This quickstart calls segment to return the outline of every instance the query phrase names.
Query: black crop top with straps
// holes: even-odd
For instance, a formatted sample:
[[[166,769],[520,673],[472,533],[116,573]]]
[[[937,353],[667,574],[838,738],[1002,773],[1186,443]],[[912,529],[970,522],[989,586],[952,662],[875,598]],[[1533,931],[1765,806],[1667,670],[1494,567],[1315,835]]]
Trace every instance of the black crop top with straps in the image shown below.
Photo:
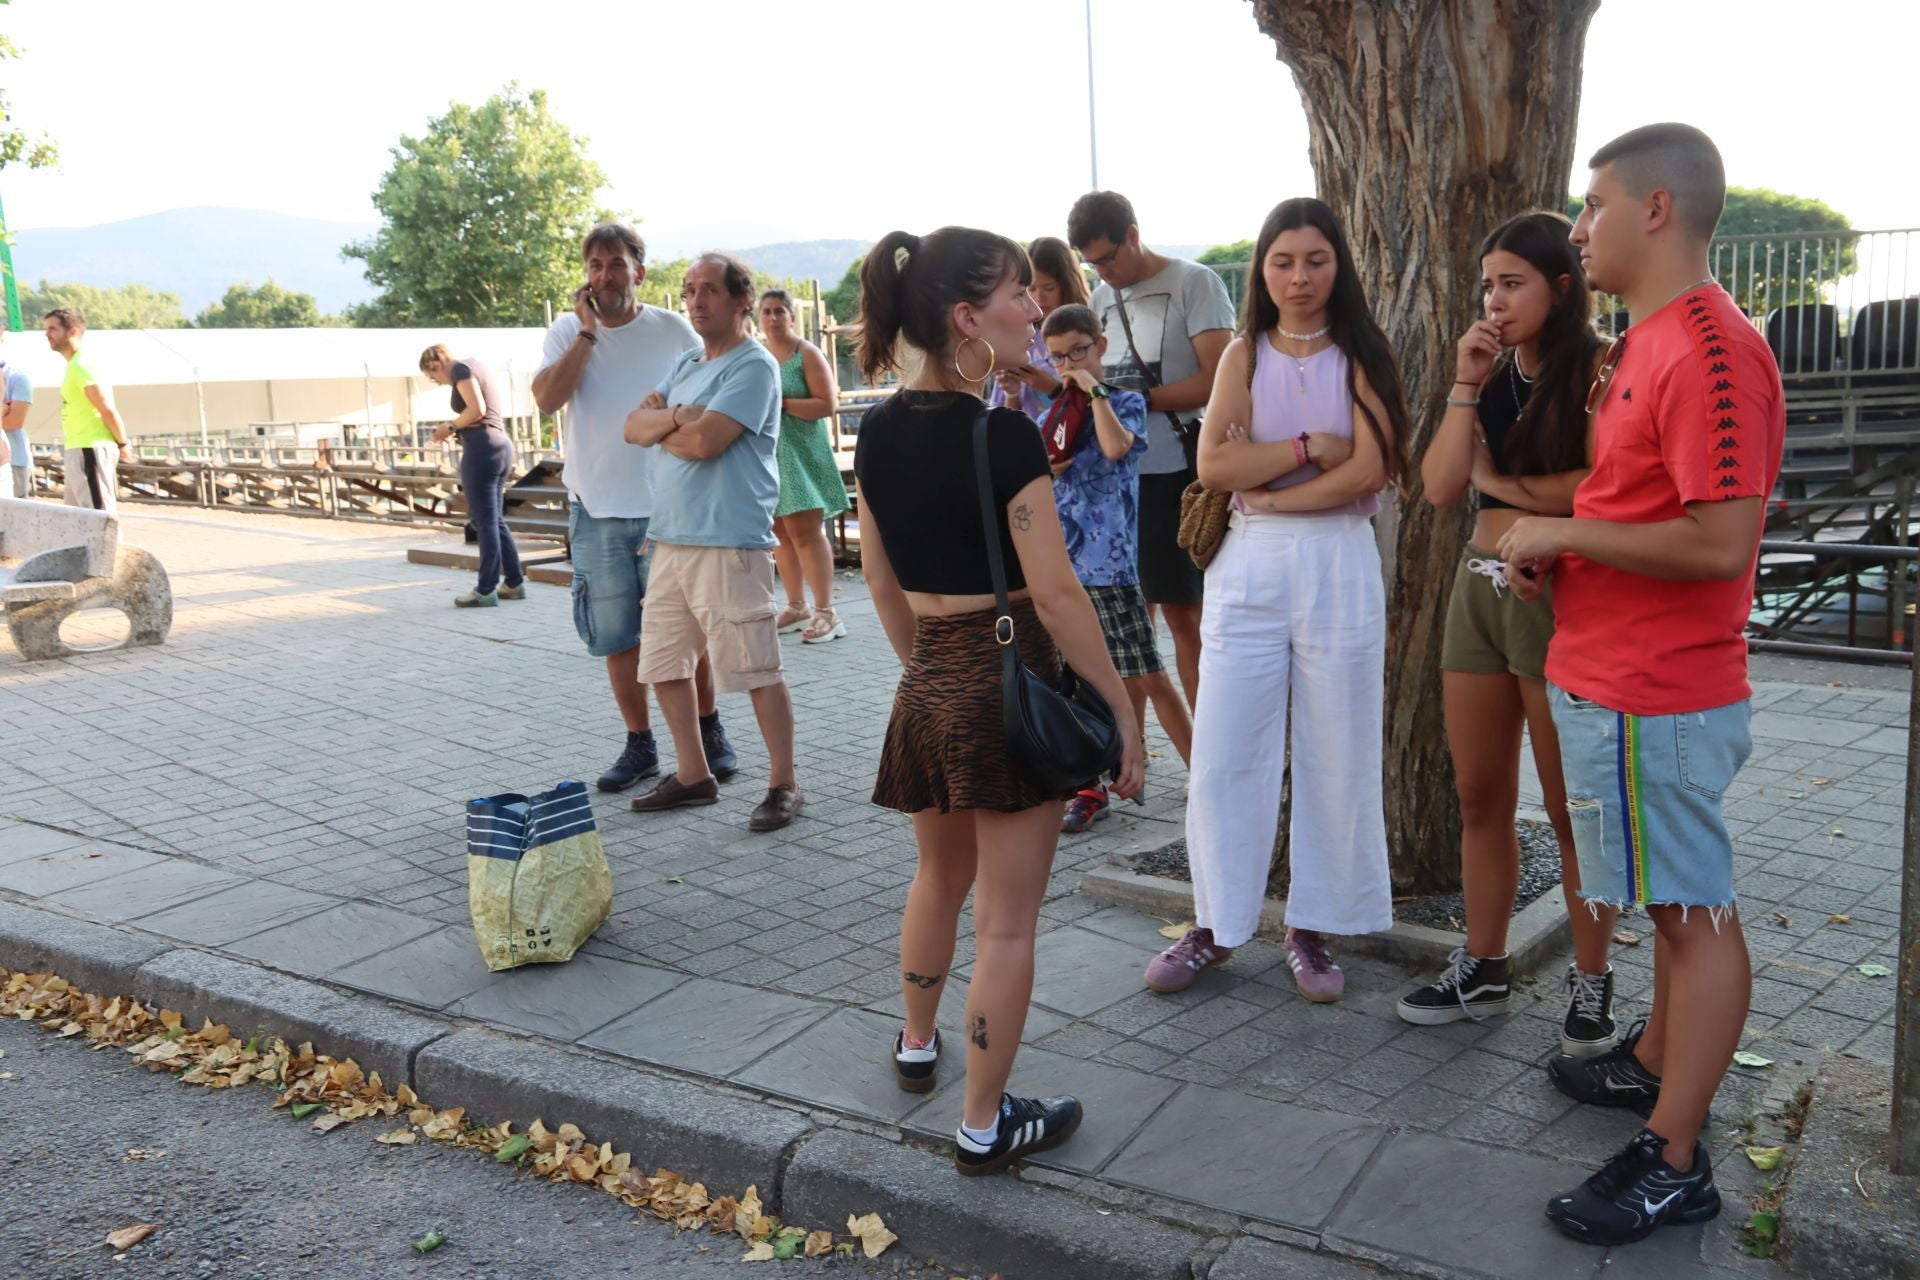
[[[1519,418],[1531,392],[1531,384],[1519,376],[1516,360],[1508,358],[1481,389],[1477,413],[1488,450],[1501,474],[1511,474],[1506,470],[1505,447],[1509,433]],[[1513,505],[1486,493],[1478,493],[1479,509],[1513,509]]]
[[[863,415],[856,438],[855,469],[861,500],[860,518],[877,526],[896,579],[908,591],[953,595],[989,595],[992,588],[974,467],[973,425],[982,403],[972,395],[902,390]],[[1045,447],[1035,422],[1017,409],[995,408],[989,411],[988,452],[997,525],[1010,592],[1026,585],[1007,522],[1007,504],[1033,480],[1051,475]]]

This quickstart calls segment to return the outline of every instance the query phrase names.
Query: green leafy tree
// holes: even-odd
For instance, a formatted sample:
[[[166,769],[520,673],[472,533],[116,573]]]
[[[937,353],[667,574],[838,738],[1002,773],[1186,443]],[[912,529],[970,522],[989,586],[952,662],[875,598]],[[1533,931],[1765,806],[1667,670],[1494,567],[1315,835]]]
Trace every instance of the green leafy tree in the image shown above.
[[[843,324],[850,324],[857,318],[859,306],[859,274],[865,258],[858,258],[853,261],[841,279],[830,291],[823,295],[823,303],[836,322]]]
[[[0,170],[22,164],[31,169],[51,167],[58,162],[58,145],[46,134],[30,135],[26,130],[11,126],[12,110],[4,89],[0,89]],[[18,59],[23,51],[9,38],[0,33],[0,63]],[[0,0],[1,5],[10,0]]]
[[[476,107],[457,103],[430,121],[423,137],[404,136],[392,150],[393,162],[372,197],[385,225],[370,239],[344,247],[343,256],[364,261],[366,278],[382,292],[374,301],[351,309],[355,324],[390,326],[516,326],[542,323],[544,303],[569,299],[581,280],[580,242],[593,223],[609,215],[595,201],[607,178],[586,152],[586,140],[552,117],[543,90],[522,95],[515,84]]]
[[[277,328],[318,327],[341,322],[322,315],[316,299],[310,294],[286,289],[270,279],[256,288],[249,283],[239,283],[229,286],[222,300],[206,307],[194,319],[195,328]]]
[[[47,312],[57,307],[78,308],[90,329],[183,328],[188,323],[180,296],[133,283],[113,288],[74,283],[52,283],[43,279],[38,286],[20,285],[20,300],[24,327],[38,328]]]
[[[1779,306],[1823,301],[1833,281],[1856,268],[1856,242],[1844,234],[1852,228],[1846,216],[1820,200],[1761,188],[1729,187],[1710,263],[1724,288],[1755,315]],[[1569,197],[1567,215],[1577,219],[1585,205],[1582,196]],[[1765,236],[1767,240],[1728,241],[1724,237]]]
[[[1213,246],[1202,253],[1197,260],[1200,264],[1211,266],[1234,265],[1243,265],[1252,258],[1254,250],[1254,242],[1250,239],[1244,239],[1232,243]]]

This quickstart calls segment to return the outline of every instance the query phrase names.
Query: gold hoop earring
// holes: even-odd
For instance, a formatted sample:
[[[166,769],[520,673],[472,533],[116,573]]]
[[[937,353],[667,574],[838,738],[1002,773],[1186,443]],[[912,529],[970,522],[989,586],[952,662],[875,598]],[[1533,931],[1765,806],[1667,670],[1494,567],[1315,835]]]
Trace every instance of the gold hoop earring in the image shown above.
[[[982,338],[968,336],[954,351],[951,362],[957,376],[967,383],[984,383],[991,377],[996,361],[996,355],[991,345]],[[960,361],[961,354],[969,344],[978,342],[987,349],[988,357],[987,366],[984,372],[977,377],[966,375],[961,368]]]

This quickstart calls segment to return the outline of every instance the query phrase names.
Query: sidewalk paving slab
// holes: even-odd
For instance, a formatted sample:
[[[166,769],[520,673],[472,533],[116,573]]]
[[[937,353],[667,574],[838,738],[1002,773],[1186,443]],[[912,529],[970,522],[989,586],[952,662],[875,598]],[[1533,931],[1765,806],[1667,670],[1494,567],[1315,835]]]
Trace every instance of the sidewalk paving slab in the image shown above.
[[[226,945],[226,949],[244,957],[316,977],[330,973],[434,930],[434,923],[409,913],[361,902],[340,902],[314,914],[249,935]]]
[[[66,890],[162,863],[164,856],[115,844],[95,841],[25,858],[0,867],[0,888],[28,897],[42,899]]]
[[[580,1043],[648,1063],[715,1077],[731,1076],[828,1015],[835,1007],[824,1002],[703,978],[689,978],[644,1005],[583,1037]]]
[[[1316,1232],[1389,1132],[1385,1126],[1345,1116],[1252,1097],[1227,1089],[1188,1085],[1159,1111],[1101,1172],[1105,1179],[1162,1195],[1170,1195],[1243,1216]]]
[[[334,897],[255,879],[243,879],[239,884],[165,909],[135,916],[132,921],[143,930],[197,945],[223,947],[248,936],[315,915],[338,902]]]
[[[93,843],[90,837],[49,827],[33,825],[11,817],[0,817],[0,866]]]
[[[153,958],[115,988],[129,990],[151,1007],[174,1009],[194,1023],[203,1018],[227,1026],[236,1036],[249,1037],[257,1031],[282,1038],[292,1047],[307,1042],[339,1059],[352,1058],[369,1074],[377,1070],[389,1086],[403,1081],[413,1083],[414,1058],[421,1049],[451,1031],[447,1023],[364,996],[348,995],[319,984],[265,969],[256,964],[192,950],[174,950]]]
[[[438,1010],[508,979],[508,974],[490,972],[478,950],[471,927],[445,926],[328,973],[329,980],[363,991]]]
[[[130,918],[129,913],[145,914],[147,910],[160,911],[249,883],[247,878],[178,858],[168,858],[101,880],[97,880],[45,896],[45,900],[68,909],[99,918],[121,920]]]
[[[1234,1240],[1207,1272],[1207,1280],[1376,1280],[1382,1273],[1374,1267],[1339,1257],[1323,1250],[1311,1251],[1252,1237],[1242,1237]]]
[[[445,1011],[456,1016],[480,1019],[513,1030],[573,1041],[635,1010],[685,980],[684,975],[599,955],[578,953],[568,963],[530,965],[504,971],[496,981],[455,1002]]]

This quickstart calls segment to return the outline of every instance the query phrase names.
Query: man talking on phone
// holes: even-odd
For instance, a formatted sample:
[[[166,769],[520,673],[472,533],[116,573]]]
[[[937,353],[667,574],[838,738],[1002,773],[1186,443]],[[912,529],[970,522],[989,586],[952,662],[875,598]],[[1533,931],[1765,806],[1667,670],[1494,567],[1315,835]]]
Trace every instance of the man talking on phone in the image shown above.
[[[558,317],[546,335],[542,364],[531,385],[535,401],[544,414],[568,409],[563,481],[569,493],[569,533],[574,623],[590,654],[603,659],[627,733],[620,757],[596,781],[601,791],[619,791],[660,772],[658,752],[650,721],[646,686],[637,680],[642,609],[648,579],[648,528],[654,512],[653,472],[656,450],[625,442],[625,418],[661,382],[683,352],[700,344],[692,326],[677,313],[640,304],[635,290],[645,277],[645,245],[636,230],[610,221],[588,232],[582,250],[586,281],[575,293],[573,312]],[[722,781],[737,771],[737,757],[718,719],[710,664],[702,654],[695,676],[700,738],[711,774]]]

